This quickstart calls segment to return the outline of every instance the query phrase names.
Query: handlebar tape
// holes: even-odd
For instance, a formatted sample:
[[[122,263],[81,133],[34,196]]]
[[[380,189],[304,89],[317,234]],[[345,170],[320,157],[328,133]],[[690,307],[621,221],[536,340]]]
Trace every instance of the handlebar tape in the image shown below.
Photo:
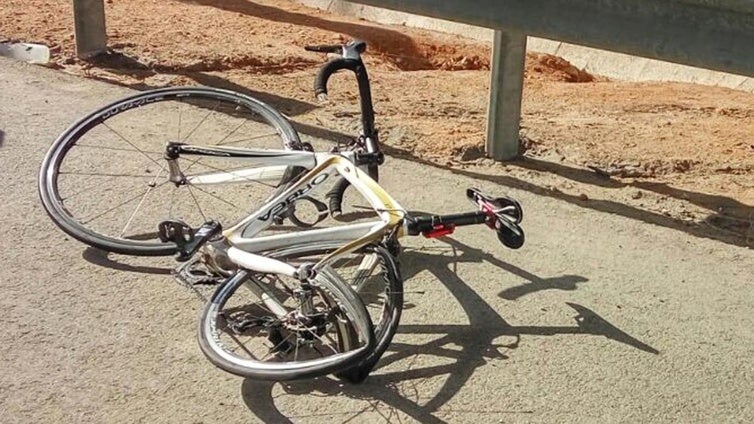
[[[329,79],[332,74],[340,70],[347,69],[355,73],[363,66],[361,60],[341,58],[337,58],[328,62],[320,68],[314,82],[315,97],[323,94],[327,95],[327,84]],[[342,201],[345,191],[350,184],[345,178],[339,177],[332,189],[326,195],[331,216],[335,217],[342,213]],[[377,175],[377,166],[369,165],[369,173],[376,181]]]
[[[336,182],[331,190],[327,192],[326,197],[328,200],[329,212],[332,217],[336,217],[342,214],[342,202],[345,191],[350,184],[344,177],[340,176]]]
[[[342,198],[343,200],[345,190],[350,186],[348,180],[341,176],[339,176],[337,181],[333,186],[331,190],[326,193],[326,197],[328,200],[328,205],[330,216],[335,217],[339,216],[342,212]],[[379,177],[378,164],[369,164],[367,171],[370,177],[376,181],[378,181]]]
[[[321,67],[317,75],[314,85],[315,95],[318,96],[321,94],[327,94],[327,83],[331,75],[339,70],[346,69],[356,72],[357,68],[361,65],[361,60],[338,58],[333,60],[332,60]]]

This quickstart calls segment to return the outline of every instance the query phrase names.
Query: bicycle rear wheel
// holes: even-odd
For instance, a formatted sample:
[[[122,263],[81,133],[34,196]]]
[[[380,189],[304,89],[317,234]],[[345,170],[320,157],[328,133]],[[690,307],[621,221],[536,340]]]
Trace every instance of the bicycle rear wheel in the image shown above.
[[[178,184],[169,181],[165,149],[166,142],[179,142],[200,145],[300,150],[302,145],[294,128],[280,113],[256,99],[231,91],[198,87],[160,89],[139,93],[108,105],[87,115],[62,133],[49,149],[38,176],[40,197],[47,213],[60,228],[78,240],[100,249],[123,254],[153,256],[174,254],[177,249],[174,243],[162,243],[157,236],[157,225],[164,220],[180,220],[196,228],[211,218],[225,224],[233,223],[282,190],[294,169],[258,178],[245,178],[241,183],[208,185]],[[176,160],[185,176],[224,172],[236,174],[250,167],[247,163],[217,157],[187,156]]]
[[[349,363],[342,363],[304,375],[297,371],[308,358],[295,358],[296,351],[276,352],[275,360],[287,363],[290,368],[269,378],[277,380],[308,377],[333,373],[346,380],[357,383],[365,379],[388,347],[399,323],[403,303],[402,282],[396,261],[386,249],[377,245],[370,245],[359,251],[337,260],[322,269],[319,274],[348,285],[358,296],[358,303],[364,304],[374,329],[375,344],[357,360]],[[257,296],[249,298],[249,292],[226,290],[221,288],[207,305],[200,324],[199,340],[202,350],[212,363],[224,370],[247,377],[266,378],[260,371],[266,369],[266,364],[248,361],[265,355],[275,347],[268,342],[279,338],[268,329],[253,341],[251,337],[241,339],[232,325],[228,325],[239,305],[248,305],[260,302]],[[322,255],[331,251],[334,246],[318,245],[293,246],[267,254],[293,265],[317,262]],[[336,332],[340,349],[352,350],[357,345],[354,341],[358,332],[349,324]],[[272,291],[277,282],[268,279]],[[257,347],[267,339],[267,347]],[[277,297],[283,295],[276,290]]]

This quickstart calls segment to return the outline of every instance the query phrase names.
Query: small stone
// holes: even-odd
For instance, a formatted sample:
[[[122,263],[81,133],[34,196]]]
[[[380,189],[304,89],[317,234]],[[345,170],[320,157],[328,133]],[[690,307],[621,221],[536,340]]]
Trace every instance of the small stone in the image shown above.
[[[485,155],[484,149],[480,146],[470,146],[463,150],[460,156],[460,161],[470,161],[479,159],[484,157]]]
[[[585,201],[589,200],[589,197],[584,193],[580,193],[578,197],[579,197],[580,200]]]
[[[631,196],[632,199],[639,199],[643,197],[643,192],[639,190],[636,190]]]

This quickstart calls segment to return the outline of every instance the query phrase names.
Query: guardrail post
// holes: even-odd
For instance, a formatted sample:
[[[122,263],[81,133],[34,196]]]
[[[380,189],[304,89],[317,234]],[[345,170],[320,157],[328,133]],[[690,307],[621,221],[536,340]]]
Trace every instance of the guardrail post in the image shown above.
[[[491,65],[491,76],[490,93],[487,122],[486,154],[496,160],[511,160],[519,155],[519,134],[526,48],[526,34],[517,31],[495,30],[494,35]]]
[[[106,34],[104,4],[104,0],[73,0],[76,52],[78,57],[83,59],[90,58],[106,51]]]

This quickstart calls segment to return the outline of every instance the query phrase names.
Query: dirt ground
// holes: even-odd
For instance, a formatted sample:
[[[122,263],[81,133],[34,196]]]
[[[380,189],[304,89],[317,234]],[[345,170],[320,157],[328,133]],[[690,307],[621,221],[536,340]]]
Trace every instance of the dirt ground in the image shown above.
[[[252,94],[282,110],[298,124],[304,136],[353,134],[358,127],[357,90],[352,80],[341,75],[332,79],[330,103],[322,105],[313,100],[312,82],[317,69],[327,58],[303,50],[303,45],[339,42],[357,37],[369,41],[366,59],[372,79],[377,122],[388,153],[474,175],[503,175],[518,180],[523,188],[613,213],[617,204],[630,206],[630,215],[671,227],[687,227],[694,233],[747,246],[754,245],[754,95],[721,88],[669,83],[629,83],[593,76],[552,55],[528,54],[522,125],[523,160],[502,164],[483,158],[490,46],[455,36],[397,26],[385,26],[311,9],[289,1],[205,0],[106,0],[106,8],[110,53],[87,63],[74,57],[71,2],[67,0],[4,0],[0,13],[0,39],[45,43],[52,48],[52,68],[139,89],[172,85],[197,84],[224,87]]]

